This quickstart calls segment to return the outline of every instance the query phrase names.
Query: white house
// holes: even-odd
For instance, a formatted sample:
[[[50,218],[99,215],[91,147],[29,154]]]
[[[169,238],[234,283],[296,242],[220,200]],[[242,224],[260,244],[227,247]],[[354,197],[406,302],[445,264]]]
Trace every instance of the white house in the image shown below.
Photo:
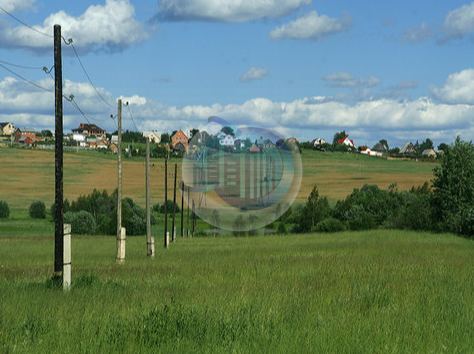
[[[234,147],[235,138],[232,135],[228,134],[227,134],[223,139],[219,140],[219,144],[223,146],[230,146]]]
[[[159,144],[161,141],[161,137],[157,132],[151,131],[147,131],[149,132],[143,132],[143,136],[148,138],[151,143]]]
[[[78,146],[82,147],[86,147],[87,145],[86,139],[86,135],[81,133],[73,133],[72,135],[72,139]]]

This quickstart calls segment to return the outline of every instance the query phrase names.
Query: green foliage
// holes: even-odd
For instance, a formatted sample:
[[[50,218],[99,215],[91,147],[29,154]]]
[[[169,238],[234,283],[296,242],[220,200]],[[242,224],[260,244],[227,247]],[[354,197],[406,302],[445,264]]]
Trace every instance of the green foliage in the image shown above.
[[[295,232],[309,232],[312,228],[316,226],[318,222],[322,220],[328,216],[330,212],[330,208],[329,203],[326,197],[320,197],[319,192],[317,186],[314,186],[305,204],[302,208],[298,206],[299,210],[295,208],[296,215],[291,219],[297,224],[294,229]]]
[[[101,234],[114,235],[117,231],[117,191],[110,195],[105,190],[101,192],[95,189],[90,195],[80,196],[76,201],[65,203],[64,212],[70,211],[76,213],[80,211],[85,211],[91,214],[96,224],[95,232]],[[142,235],[146,233],[146,210],[133,202],[132,198],[124,198],[122,201],[122,226],[126,228],[127,235]],[[156,220],[152,213],[151,218],[151,225],[155,224]]]
[[[173,213],[173,201],[171,200],[167,200],[166,207],[168,215]],[[163,203],[160,207],[159,212],[163,214],[165,213],[165,203]],[[178,202],[176,202],[176,213],[180,213],[180,209],[178,205]]]
[[[72,234],[90,235],[94,235],[96,231],[96,222],[92,214],[86,211],[79,211],[77,212],[66,212],[64,215],[64,223],[71,224],[71,230]]]
[[[152,211],[156,212],[160,212],[160,205],[161,204],[157,203],[153,205],[151,209]]]
[[[315,226],[314,230],[318,232],[324,232],[333,233],[343,231],[345,230],[344,224],[339,220],[335,218],[331,217],[329,217],[321,221]]]
[[[221,130],[224,134],[233,136],[234,137],[235,137],[235,133],[232,127],[228,126],[224,126]]]
[[[0,200],[0,218],[8,218],[10,214],[10,210],[7,202],[3,201]]]
[[[46,216],[46,211],[45,204],[41,201],[36,201],[32,203],[29,208],[29,214],[31,218],[40,219],[44,219]]]
[[[432,200],[432,205],[434,217],[438,222],[437,228],[446,231],[454,232],[462,235],[473,236],[474,234],[473,218],[474,214],[474,147],[472,142],[465,142],[458,136],[453,144],[446,149],[440,158],[440,165],[434,169],[434,179],[433,181],[434,193]]]

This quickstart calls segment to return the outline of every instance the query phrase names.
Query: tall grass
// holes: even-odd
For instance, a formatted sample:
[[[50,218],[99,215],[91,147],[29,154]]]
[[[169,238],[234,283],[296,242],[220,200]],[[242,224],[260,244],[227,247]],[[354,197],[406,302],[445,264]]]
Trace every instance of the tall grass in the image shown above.
[[[156,259],[147,259],[145,237],[128,237],[126,262],[122,267],[115,264],[115,239],[111,237],[73,237],[73,287],[68,293],[58,290],[50,279],[53,263],[53,238],[45,236],[0,237],[0,352],[31,353],[90,353],[94,352],[145,353],[255,353],[349,352],[353,353],[390,352],[430,352],[463,353],[472,351],[474,341],[471,330],[474,317],[474,278],[472,270],[474,261],[474,245],[471,241],[453,236],[397,231],[371,231],[371,232],[235,238],[231,237],[180,239],[167,250],[162,249],[158,240]]]

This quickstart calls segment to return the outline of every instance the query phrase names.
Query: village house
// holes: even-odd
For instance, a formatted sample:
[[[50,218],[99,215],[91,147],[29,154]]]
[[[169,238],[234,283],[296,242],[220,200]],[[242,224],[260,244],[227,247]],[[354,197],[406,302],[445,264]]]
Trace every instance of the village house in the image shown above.
[[[287,142],[290,143],[299,143],[299,142],[296,138],[292,137],[291,136],[288,140],[287,138]]]
[[[410,142],[406,142],[402,147],[399,152],[400,155],[405,155],[416,154],[416,147]]]
[[[223,138],[219,140],[219,144],[222,146],[230,146],[234,147],[235,142],[235,138],[232,135],[228,134],[223,137]]]
[[[93,136],[94,136],[100,139],[105,138],[106,131],[94,124],[87,124],[81,123],[78,128],[74,129],[72,129],[73,135],[74,133],[79,134],[83,134],[88,137]]]
[[[14,137],[15,142],[20,142],[21,138],[27,137],[31,139],[32,143],[39,141],[41,141],[41,139],[37,137],[36,136],[36,132],[34,129],[28,128],[23,128],[21,129],[19,128],[15,130]]]
[[[4,123],[0,123],[0,135],[8,135],[10,136],[14,134],[15,130],[13,123],[7,122],[2,122]]]
[[[174,150],[176,146],[179,142],[180,143],[184,146],[185,150],[187,150],[188,144],[188,139],[187,137],[181,129],[177,132],[177,133],[173,135],[172,140],[172,145]]]
[[[320,149],[322,144],[327,144],[327,141],[325,139],[321,138],[317,138],[312,141],[312,145],[313,149]]]
[[[434,149],[427,149],[423,151],[422,154],[423,157],[434,158],[438,157],[437,156],[436,151],[435,153]]]
[[[143,132],[143,136],[148,139],[151,143],[158,144],[160,144],[161,140],[161,136],[155,132],[153,131],[149,131],[147,132]]]
[[[352,148],[355,148],[355,144],[354,144],[353,140],[349,139],[347,136],[342,139],[338,139],[338,144],[344,145],[348,146]]]
[[[257,153],[261,151],[260,150],[257,146],[253,145],[249,150],[249,152],[253,153]]]

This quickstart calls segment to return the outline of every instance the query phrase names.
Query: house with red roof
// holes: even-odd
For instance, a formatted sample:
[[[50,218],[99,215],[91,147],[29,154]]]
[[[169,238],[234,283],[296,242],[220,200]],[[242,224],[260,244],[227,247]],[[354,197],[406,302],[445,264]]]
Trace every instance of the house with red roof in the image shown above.
[[[349,139],[347,136],[342,139],[338,139],[338,144],[343,144],[353,148],[355,148],[355,144],[354,144],[353,140]]]

